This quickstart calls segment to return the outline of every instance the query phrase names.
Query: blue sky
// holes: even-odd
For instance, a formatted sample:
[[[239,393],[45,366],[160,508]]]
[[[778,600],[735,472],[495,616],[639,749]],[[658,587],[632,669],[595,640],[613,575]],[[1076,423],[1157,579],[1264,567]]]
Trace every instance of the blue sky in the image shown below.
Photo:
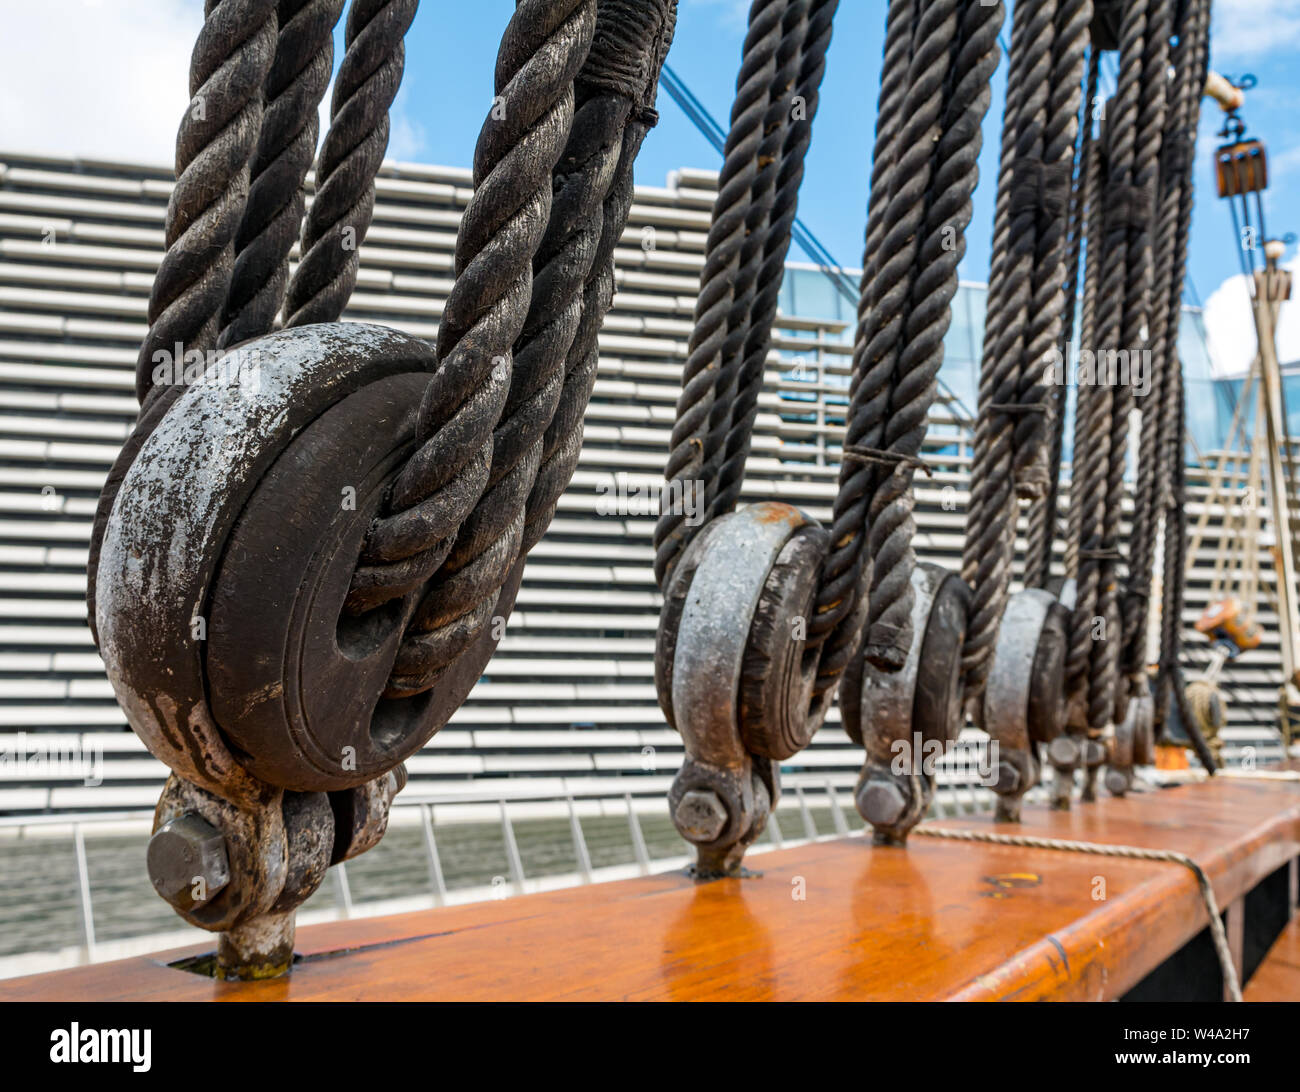
[[[13,41],[60,43],[58,51],[37,48],[11,51],[0,74],[0,148],[162,163],[171,162],[176,124],[185,106],[187,58],[202,18],[202,0],[42,0],[39,4],[9,5],[5,20]],[[499,37],[514,8],[513,0],[424,0],[408,37],[406,79],[393,113],[392,158],[468,166],[480,125],[491,103],[493,63]],[[840,261],[855,266],[860,260],[883,32],[884,0],[841,0],[801,201],[800,216]],[[1245,113],[1251,130],[1269,143],[1274,180],[1267,202],[1274,234],[1300,228],[1300,0],[1216,0],[1212,65],[1227,75],[1255,74],[1260,86],[1250,94]],[[1254,334],[1236,261],[1228,212],[1215,196],[1210,159],[1222,117],[1210,104],[1203,115],[1197,168],[1198,200],[1192,239],[1191,284],[1207,308],[1212,348],[1229,372],[1248,365]],[[669,63],[724,125],[729,114],[749,0],[680,0],[678,32]],[[720,158],[664,93],[660,96],[661,125],[648,138],[638,164],[638,182],[657,185],[677,166],[718,167]],[[962,276],[981,282],[987,276],[997,150],[1006,66],[999,70],[986,130],[983,173]],[[1300,304],[1284,308],[1279,331],[1283,360],[1300,360]]]
[[[859,264],[882,47],[884,0],[845,0],[840,6],[800,203],[800,216],[841,262]],[[467,165],[481,117],[471,109],[447,108],[449,88],[460,88],[455,103],[482,102],[491,92],[491,63],[501,28],[513,9],[511,0],[480,0],[451,18],[433,19],[433,5],[424,5],[409,37],[407,78],[400,108],[411,124],[395,141],[395,151],[403,158]],[[1300,78],[1294,49],[1300,38],[1300,3],[1272,0],[1217,0],[1213,66],[1228,75],[1255,74],[1260,86],[1250,94],[1245,116],[1252,130],[1270,144],[1274,184],[1268,198],[1270,229],[1278,233],[1300,229]],[[678,31],[669,62],[724,126],[729,113],[748,11],[747,0],[681,0]],[[1217,107],[1207,101],[1198,152],[1198,200],[1193,231],[1191,281],[1204,301],[1237,269],[1228,214],[1215,195],[1210,157],[1222,119]],[[669,170],[683,166],[717,167],[720,158],[666,94],[660,93],[661,123],[646,142],[637,166],[638,182],[661,185]],[[968,280],[985,280],[988,268],[998,140],[1006,64],[999,71],[986,131],[981,182],[962,275]]]

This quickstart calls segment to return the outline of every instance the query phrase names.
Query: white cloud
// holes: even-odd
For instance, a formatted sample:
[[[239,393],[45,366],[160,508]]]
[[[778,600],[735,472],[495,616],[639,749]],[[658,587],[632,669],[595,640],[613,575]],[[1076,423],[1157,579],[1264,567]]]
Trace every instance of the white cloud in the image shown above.
[[[1212,52],[1214,57],[1249,59],[1264,53],[1291,48],[1300,43],[1300,0],[1217,0],[1214,6]]]
[[[74,155],[171,165],[177,128],[187,101],[189,59],[203,16],[202,3],[193,0],[44,0],[35,4],[6,4],[4,67],[0,85],[0,148],[55,155]]]
[[[1248,369],[1255,356],[1257,340],[1247,281],[1244,275],[1239,274],[1225,280],[1210,296],[1205,304],[1204,317],[1212,361],[1216,376],[1237,376]],[[1300,307],[1295,300],[1283,303],[1280,309],[1277,336],[1279,361],[1284,364],[1300,360]],[[1282,264],[1295,275],[1300,277],[1300,255]]]
[[[203,0],[42,0],[36,3],[4,4],[5,51],[0,79],[0,149],[51,155],[79,156],[169,166],[174,162],[176,131],[188,102],[188,75],[191,52],[203,19]],[[424,130],[404,111],[401,93],[393,111],[389,157],[416,159],[426,150]],[[321,107],[321,136],[328,125],[329,93]]]

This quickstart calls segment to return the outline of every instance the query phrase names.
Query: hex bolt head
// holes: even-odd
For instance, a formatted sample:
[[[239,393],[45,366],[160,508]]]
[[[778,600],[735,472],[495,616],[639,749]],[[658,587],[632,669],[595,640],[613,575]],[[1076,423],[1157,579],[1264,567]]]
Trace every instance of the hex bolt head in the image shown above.
[[[893,826],[904,816],[907,806],[907,800],[901,789],[891,781],[867,781],[858,793],[856,801],[859,812],[863,818],[874,826]]]
[[[693,843],[700,844],[711,843],[721,836],[728,820],[727,811],[717,793],[709,789],[692,789],[683,794],[674,813],[675,824],[682,836]]]
[[[1083,759],[1085,766],[1092,767],[1099,766],[1105,759],[1107,753],[1104,745],[1100,740],[1089,739],[1084,742]]]
[[[1048,745],[1048,758],[1053,765],[1058,767],[1071,768],[1079,763],[1081,756],[1081,752],[1078,742],[1073,738],[1066,736],[1059,736]]]
[[[1002,761],[998,766],[995,784],[993,788],[996,793],[1003,794],[1014,794],[1020,789],[1022,779],[1020,770],[1010,762]]]
[[[168,821],[153,834],[147,850],[147,867],[152,883],[160,896],[179,911],[186,912],[200,908],[212,900],[230,882],[230,871],[224,839],[219,830],[195,813],[186,813]]]
[[[1107,790],[1112,796],[1124,796],[1129,787],[1129,777],[1122,771],[1114,768],[1106,770],[1104,782]]]

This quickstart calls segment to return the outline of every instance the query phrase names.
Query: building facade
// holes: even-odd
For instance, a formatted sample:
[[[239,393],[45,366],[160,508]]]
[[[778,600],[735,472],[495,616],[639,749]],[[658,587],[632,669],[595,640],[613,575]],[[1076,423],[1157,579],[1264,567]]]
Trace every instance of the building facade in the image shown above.
[[[166,773],[125,726],[85,623],[85,563],[91,522],[102,481],[134,419],[133,373],[151,282],[161,255],[171,172],[164,168],[0,153],[0,756],[0,814],[152,807]],[[408,766],[413,784],[486,797],[519,787],[663,796],[683,756],[680,740],[665,724],[654,697],[653,652],[659,602],[651,567],[655,510],[687,345],[716,182],[713,172],[682,170],[663,188],[639,187],[617,263],[618,292],[601,336],[599,376],[587,418],[582,460],[548,535],[531,554],[517,608],[495,658],[462,710]],[[792,265],[766,378],[745,497],[783,499],[825,520],[834,496],[852,345],[853,310],[820,270]],[[378,177],[376,210],[347,319],[386,324],[432,340],[450,284],[456,227],[471,192],[469,171],[390,163]],[[982,288],[965,284],[958,297],[944,377],[951,394],[936,406],[926,454],[935,474],[918,482],[918,551],[922,558],[956,567],[961,551],[983,302]],[[1229,754],[1249,745],[1274,754],[1278,643],[1274,636],[1234,668]],[[851,787],[862,759],[833,712],[810,748],[785,766],[787,780]],[[1180,340],[1195,389],[1210,376],[1195,315],[1189,315]],[[1214,543],[1212,534],[1188,597],[1188,622],[1204,607]],[[1193,394],[1193,419],[1202,450],[1215,444],[1219,418],[1197,417],[1208,400]],[[94,768],[52,760],[62,750]]]

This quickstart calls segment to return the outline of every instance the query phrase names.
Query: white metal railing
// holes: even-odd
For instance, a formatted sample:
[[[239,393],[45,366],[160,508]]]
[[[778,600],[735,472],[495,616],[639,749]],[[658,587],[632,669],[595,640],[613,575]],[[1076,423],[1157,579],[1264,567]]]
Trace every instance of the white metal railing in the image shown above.
[[[681,861],[678,857],[652,858],[637,811],[664,807],[663,796],[638,796],[597,791],[531,792],[523,788],[508,793],[422,793],[398,796],[392,807],[394,822],[412,817],[421,827],[427,865],[427,886],[421,885],[437,905],[446,905],[450,893],[444,874],[434,822],[434,809],[494,805],[505,851],[509,886],[513,894],[523,894],[528,880],[514,829],[519,805],[529,805],[530,819],[566,817],[579,884],[598,882],[579,814],[581,804],[598,804],[604,818],[620,811],[626,816],[636,872],[648,876],[657,864],[669,867]],[[75,856],[75,888],[84,963],[97,961],[94,896],[86,850],[86,832],[108,827],[139,826],[142,832],[149,831],[154,813],[145,809],[105,812],[36,815],[0,816],[0,834],[10,830],[18,840],[42,828],[51,833],[68,829]],[[843,837],[862,832],[860,819],[853,830],[847,821],[833,777],[794,775],[784,779],[782,801],[768,823],[769,845],[754,850],[786,848],[825,838]],[[341,918],[353,916],[354,904],[345,862],[331,868]],[[782,828],[779,812],[787,816],[796,811],[803,836],[791,838]],[[818,831],[813,809],[829,807],[833,831],[824,835]],[[951,788],[952,810],[972,810],[958,800],[959,786]],[[460,823],[483,822],[463,816]]]

